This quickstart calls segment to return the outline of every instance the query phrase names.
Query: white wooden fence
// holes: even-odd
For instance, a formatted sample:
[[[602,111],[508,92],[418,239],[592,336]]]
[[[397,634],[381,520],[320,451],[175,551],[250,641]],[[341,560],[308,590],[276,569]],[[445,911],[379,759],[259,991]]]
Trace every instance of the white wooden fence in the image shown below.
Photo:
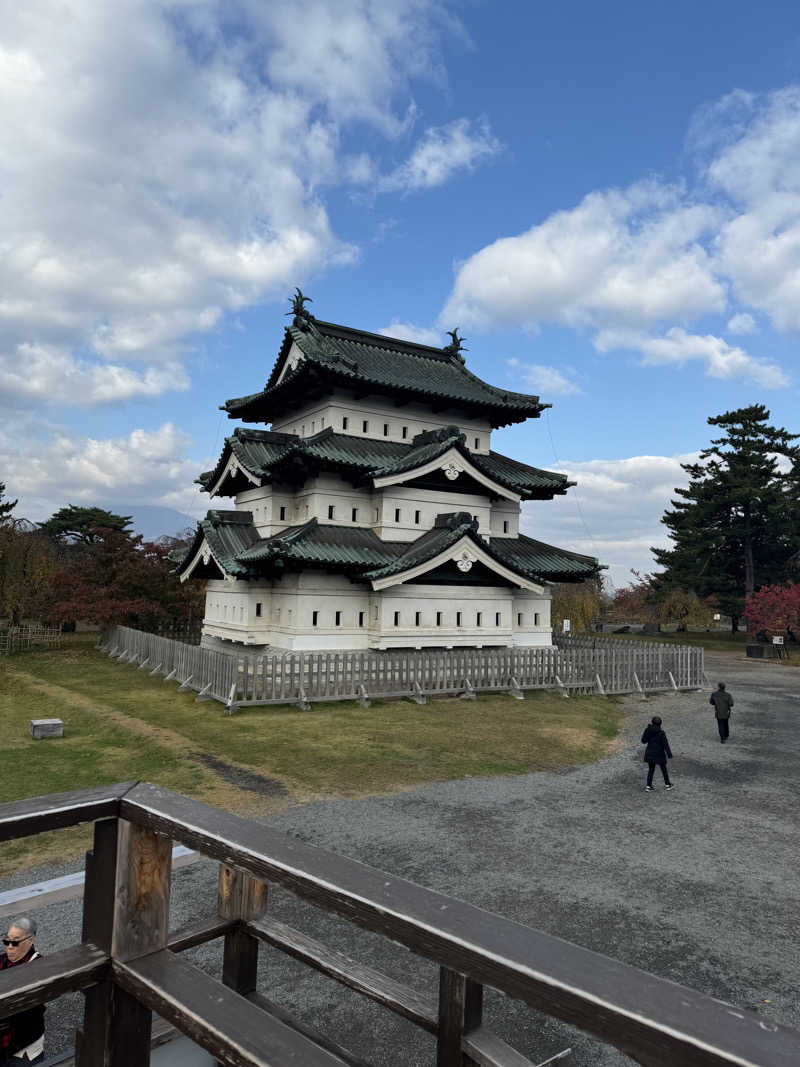
[[[21,625],[19,626],[12,626],[6,631],[0,633],[0,654],[10,654],[20,651],[29,651],[39,649],[61,648],[62,640],[62,633],[59,627],[46,627],[38,625]]]
[[[332,652],[302,652],[251,656],[244,653],[215,651],[117,625],[105,633],[98,647],[112,656],[179,683],[182,690],[195,690],[199,699],[224,702],[229,713],[237,706],[297,703],[304,708],[314,701],[359,700],[367,706],[371,698],[412,698],[423,704],[428,696],[455,694],[470,697],[479,692],[505,691],[521,699],[525,689],[549,689],[570,692],[612,694],[701,688],[704,682],[702,648],[596,638],[558,638],[555,646],[542,648],[456,649],[448,651]]]

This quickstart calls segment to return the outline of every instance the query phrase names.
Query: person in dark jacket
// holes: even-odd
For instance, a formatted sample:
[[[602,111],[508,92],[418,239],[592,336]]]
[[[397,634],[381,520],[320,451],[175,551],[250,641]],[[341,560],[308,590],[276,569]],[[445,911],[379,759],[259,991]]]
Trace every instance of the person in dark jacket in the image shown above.
[[[729,736],[729,725],[731,708],[733,707],[734,701],[730,693],[726,691],[725,683],[720,682],[716,691],[712,693],[709,703],[713,705],[715,709],[715,716],[721,743],[725,743]]]
[[[39,1005],[7,1018],[0,1023],[0,1064],[12,1067],[24,1067],[43,1062],[44,1030],[44,1005]],[[28,963],[40,957],[34,943],[37,927],[35,921],[27,917],[20,918],[11,924],[3,941],[6,950],[0,954],[0,970]]]
[[[653,779],[655,767],[659,765],[665,784],[665,789],[672,789],[672,784],[669,778],[667,767],[667,760],[673,757],[666,734],[662,728],[662,719],[658,716],[654,716],[642,734],[641,743],[646,745],[644,760],[648,765],[648,771],[646,791],[653,791]]]

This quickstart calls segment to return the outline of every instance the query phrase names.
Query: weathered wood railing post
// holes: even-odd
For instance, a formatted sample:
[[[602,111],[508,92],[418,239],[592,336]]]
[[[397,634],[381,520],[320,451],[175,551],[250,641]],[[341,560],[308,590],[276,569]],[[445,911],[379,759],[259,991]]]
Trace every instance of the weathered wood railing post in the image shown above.
[[[471,1067],[474,1061],[462,1052],[462,1037],[481,1025],[482,1016],[483,986],[461,974],[446,967],[440,967],[438,1030],[436,1067]]]
[[[264,882],[221,863],[219,872],[218,913],[221,918],[246,921],[263,917],[266,910],[267,902],[267,887]],[[259,940],[238,927],[225,934],[222,982],[242,995],[246,995],[256,990]]]
[[[172,841],[166,836],[119,819],[116,882],[111,942],[111,958],[125,962],[164,948],[168,939]],[[150,1061],[152,1014],[149,1008],[115,984],[112,999],[112,1009],[106,1059],[94,1060],[93,1064],[115,1067],[145,1067]]]
[[[93,850],[86,852],[82,941],[92,943],[110,956],[113,925],[116,882],[118,838],[118,819],[99,819],[94,825]],[[92,1067],[106,1064],[109,1041],[109,1027],[112,1011],[113,985],[109,978],[85,991],[83,1027],[76,1034],[76,1067]]]
[[[265,914],[267,903],[267,885],[263,881],[223,864],[219,864],[218,913],[221,918],[246,921],[260,918]],[[256,992],[259,940],[240,928],[235,928],[226,934],[224,940],[222,979],[224,984],[244,996]]]

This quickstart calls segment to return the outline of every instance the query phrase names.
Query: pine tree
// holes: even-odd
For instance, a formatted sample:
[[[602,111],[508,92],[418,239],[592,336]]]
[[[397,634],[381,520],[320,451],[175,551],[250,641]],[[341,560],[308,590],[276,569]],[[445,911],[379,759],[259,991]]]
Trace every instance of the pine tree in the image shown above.
[[[9,521],[11,516],[11,512],[18,502],[17,500],[4,502],[3,498],[5,494],[6,488],[5,483],[0,482],[0,525],[1,525]]]
[[[785,582],[793,572],[800,557],[800,449],[794,443],[800,436],[769,425],[770,412],[762,405],[756,404],[707,419],[710,426],[721,427],[725,435],[713,440],[696,464],[683,464],[691,480],[687,489],[676,488],[677,497],[661,519],[669,529],[673,544],[669,549],[651,549],[663,573],[656,576],[662,596],[675,588],[693,592],[702,599],[714,597],[721,611],[731,616],[736,630],[746,597],[765,584]]]
[[[131,516],[121,516],[98,507],[80,507],[73,505],[67,505],[59,510],[44,523],[39,524],[40,530],[56,541],[60,542],[90,544],[102,539],[97,530],[114,530],[130,535]]]

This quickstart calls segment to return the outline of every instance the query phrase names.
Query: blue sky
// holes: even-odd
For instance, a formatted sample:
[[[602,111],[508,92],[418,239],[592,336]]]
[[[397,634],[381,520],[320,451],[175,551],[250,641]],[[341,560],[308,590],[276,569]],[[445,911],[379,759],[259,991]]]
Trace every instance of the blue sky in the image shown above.
[[[497,433],[495,447],[540,466],[566,470],[580,483],[564,500],[526,506],[525,527],[533,536],[598,555],[617,585],[651,564],[648,546],[665,541],[659,518],[683,475],[679,466],[708,442],[707,416],[757,401],[768,405],[776,422],[799,431],[795,350],[800,322],[800,11],[787,3],[450,4],[423,0],[277,0],[123,0],[104,6],[93,0],[30,0],[6,17],[0,53],[0,95],[6,128],[0,220],[4,298],[0,299],[0,475],[23,515],[41,520],[65,503],[161,504],[199,515],[206,505],[191,484],[235,426],[216,410],[222,400],[261,388],[280,345],[288,294],[299,284],[321,318],[441,343],[454,325],[467,336],[469,368],[499,385],[537,393],[553,407],[541,420]]]

